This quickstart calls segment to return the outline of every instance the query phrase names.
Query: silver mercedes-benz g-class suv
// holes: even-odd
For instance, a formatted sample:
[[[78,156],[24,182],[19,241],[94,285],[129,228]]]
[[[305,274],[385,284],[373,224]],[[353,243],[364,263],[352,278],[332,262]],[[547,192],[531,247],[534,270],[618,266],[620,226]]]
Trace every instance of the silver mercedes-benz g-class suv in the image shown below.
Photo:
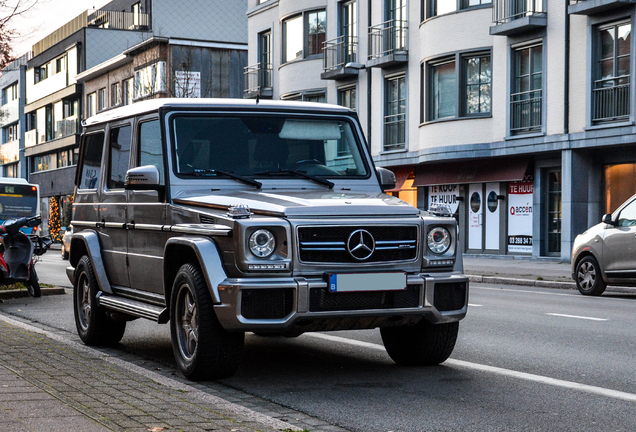
[[[464,276],[455,220],[447,214],[433,215],[382,192],[395,186],[394,173],[374,166],[354,111],[326,104],[241,100],[201,99],[160,99],[135,104],[90,117],[84,124],[77,175],[68,276],[74,287],[74,311],[78,334],[87,345],[115,344],[123,338],[126,322],[139,317],[170,324],[174,354],[179,368],[191,380],[223,378],[235,374],[241,359],[245,334],[297,336],[305,332],[379,328],[388,354],[397,363],[407,365],[435,365],[448,359],[456,342],[459,322],[468,310],[468,279]]]

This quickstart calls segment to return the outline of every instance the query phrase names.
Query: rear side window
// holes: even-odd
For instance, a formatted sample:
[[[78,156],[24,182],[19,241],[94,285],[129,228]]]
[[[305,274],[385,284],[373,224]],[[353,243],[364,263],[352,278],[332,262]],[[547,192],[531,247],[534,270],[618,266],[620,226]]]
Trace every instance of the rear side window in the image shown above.
[[[96,189],[100,174],[105,132],[100,132],[98,133],[90,134],[85,137],[81,178],[78,188],[81,189]]]
[[[107,185],[108,189],[124,188],[126,173],[129,167],[129,162],[132,133],[132,127],[129,125],[111,128],[109,137],[110,157],[108,182]]]

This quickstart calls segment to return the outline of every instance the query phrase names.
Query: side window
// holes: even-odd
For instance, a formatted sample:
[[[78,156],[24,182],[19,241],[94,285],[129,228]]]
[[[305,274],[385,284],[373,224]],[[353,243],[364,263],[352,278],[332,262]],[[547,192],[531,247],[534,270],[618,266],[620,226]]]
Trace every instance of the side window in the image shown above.
[[[633,201],[625,207],[620,213],[618,220],[618,226],[631,226],[636,225],[636,201]]]
[[[129,158],[131,145],[132,129],[130,125],[110,129],[109,141],[110,155],[109,162],[108,189],[115,189],[124,187],[126,173],[129,167]]]
[[[85,136],[84,140],[82,169],[80,183],[78,186],[79,189],[95,189],[100,175],[105,132],[100,132]]]
[[[157,167],[159,171],[161,185],[165,184],[164,172],[163,155],[160,126],[159,120],[152,120],[154,121],[145,122],[140,124],[139,141],[139,146],[140,150],[139,155],[139,161],[138,166],[153,165]]]

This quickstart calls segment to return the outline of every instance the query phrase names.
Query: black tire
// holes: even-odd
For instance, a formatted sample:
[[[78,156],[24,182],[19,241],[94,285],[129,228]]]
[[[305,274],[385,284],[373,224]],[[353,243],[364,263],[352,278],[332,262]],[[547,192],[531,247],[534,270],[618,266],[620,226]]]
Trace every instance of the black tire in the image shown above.
[[[430,366],[442,363],[450,356],[454,348],[458,336],[459,322],[440,324],[431,324],[422,319],[418,324],[411,326],[405,326],[381,328],[381,335],[386,350],[393,361],[400,365],[407,366]]]
[[[182,373],[190,380],[195,381],[226,378],[234,375],[240,364],[242,357],[244,342],[244,332],[227,332],[220,324],[213,309],[213,304],[204,277],[198,265],[189,263],[182,266],[179,270],[174,280],[170,305],[170,325],[173,350],[177,364]]]
[[[75,272],[75,283],[73,293],[74,312],[77,331],[79,336],[84,343],[91,346],[109,346],[118,343],[122,338],[125,332],[126,322],[113,321],[107,314],[105,309],[98,306],[96,296],[99,291],[98,285],[89,256],[83,256],[78,263]]]
[[[28,292],[33,298],[41,297],[41,290],[38,277],[35,268],[33,264],[31,264],[29,274],[29,280],[25,284]]]
[[[597,260],[593,256],[589,255],[579,261],[576,267],[575,280],[577,288],[582,295],[593,296],[600,296],[605,290],[607,285],[606,284],[602,277],[601,270]]]

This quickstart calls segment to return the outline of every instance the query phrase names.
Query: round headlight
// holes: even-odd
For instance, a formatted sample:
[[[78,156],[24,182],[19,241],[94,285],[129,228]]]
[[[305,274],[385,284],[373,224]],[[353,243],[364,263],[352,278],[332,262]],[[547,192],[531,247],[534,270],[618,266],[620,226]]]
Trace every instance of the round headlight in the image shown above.
[[[258,257],[265,258],[269,256],[274,252],[276,245],[275,237],[269,230],[263,229],[259,229],[251,234],[249,238],[249,247],[251,252]]]
[[[442,227],[436,227],[431,229],[428,233],[427,238],[427,243],[428,247],[433,253],[440,254],[445,253],[449,248],[451,244],[451,236],[448,230]]]

